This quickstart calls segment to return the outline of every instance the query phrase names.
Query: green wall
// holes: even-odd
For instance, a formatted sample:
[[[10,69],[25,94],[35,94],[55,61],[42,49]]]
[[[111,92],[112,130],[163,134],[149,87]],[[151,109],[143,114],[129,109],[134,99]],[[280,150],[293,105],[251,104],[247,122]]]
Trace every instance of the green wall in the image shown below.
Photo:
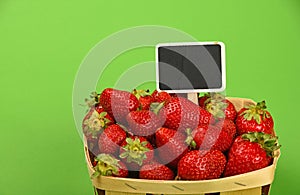
[[[259,101],[265,99],[275,121],[275,127],[282,145],[281,154],[271,195],[294,194],[300,191],[298,179],[300,174],[298,164],[298,144],[300,126],[298,122],[299,103],[300,39],[300,0],[254,0],[250,1],[234,0],[191,0],[187,1],[165,0],[150,0],[146,1],[136,0],[88,0],[84,1],[72,0],[0,0],[0,83],[1,97],[0,127],[1,133],[0,140],[0,195],[70,194],[74,195],[93,194],[84,158],[82,143],[75,126],[72,111],[72,97],[73,83],[81,63],[92,47],[109,35],[123,29],[141,25],[161,25],[179,29],[191,35],[200,41],[221,40],[226,44],[227,80],[227,96],[247,97]],[[103,78],[103,84],[99,89],[111,84],[124,71],[137,63],[154,60],[154,49],[150,47],[132,50],[121,55],[113,61]]]

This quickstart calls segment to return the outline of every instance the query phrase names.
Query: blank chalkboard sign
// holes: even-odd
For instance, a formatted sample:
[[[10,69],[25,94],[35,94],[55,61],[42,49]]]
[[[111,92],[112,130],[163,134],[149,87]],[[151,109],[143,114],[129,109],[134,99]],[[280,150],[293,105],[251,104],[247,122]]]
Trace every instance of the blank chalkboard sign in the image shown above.
[[[156,47],[156,57],[157,89],[173,93],[211,92],[225,91],[225,50],[223,42],[193,42],[191,43],[172,43],[158,44]]]

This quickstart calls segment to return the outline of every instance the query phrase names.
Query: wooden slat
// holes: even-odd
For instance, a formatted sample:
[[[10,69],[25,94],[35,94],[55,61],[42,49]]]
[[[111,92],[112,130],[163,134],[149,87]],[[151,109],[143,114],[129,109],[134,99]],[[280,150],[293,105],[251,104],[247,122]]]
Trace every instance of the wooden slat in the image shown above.
[[[245,190],[236,191],[226,192],[221,192],[220,195],[261,195],[261,187],[256,187],[258,188],[253,188]]]
[[[134,193],[146,193],[161,194],[165,193],[172,194],[193,194],[197,193],[201,194],[205,193],[231,191],[235,191],[258,187],[272,183],[274,177],[275,165],[271,165],[271,166],[255,171],[244,174],[230,177],[210,180],[194,181],[153,181],[138,179],[129,179],[123,178],[105,177],[101,176],[101,177],[93,180],[94,186],[100,189],[111,191],[118,190],[118,191]]]
[[[123,192],[109,191],[105,191],[105,195],[145,195],[145,193],[131,193]]]
[[[192,194],[180,194],[183,195],[206,195],[204,194],[200,193],[202,194],[196,193]],[[162,194],[165,195],[174,195],[172,194]]]

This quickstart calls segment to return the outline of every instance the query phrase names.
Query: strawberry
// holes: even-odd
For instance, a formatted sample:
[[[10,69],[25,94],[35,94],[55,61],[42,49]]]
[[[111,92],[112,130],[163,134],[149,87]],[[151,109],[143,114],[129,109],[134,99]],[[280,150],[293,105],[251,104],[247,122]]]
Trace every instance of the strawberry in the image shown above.
[[[216,124],[217,127],[221,128],[221,132],[219,135],[218,140],[220,141],[218,149],[222,151],[225,151],[229,149],[234,140],[236,136],[236,126],[234,122],[232,120],[228,119],[224,118],[226,119],[221,120],[218,122]]]
[[[199,96],[198,101],[199,106],[203,108],[205,108],[205,103],[208,98],[210,98],[210,97],[209,93],[205,93],[203,96]]]
[[[225,118],[227,118],[234,121],[237,115],[237,112],[233,103],[227,99],[225,99],[224,102],[225,106],[227,103],[227,108],[226,106],[224,113],[225,111]]]
[[[94,107],[93,106],[83,120],[82,124],[83,132],[85,136],[87,141],[88,147],[94,154],[98,154],[99,152],[97,145],[98,146],[97,141],[98,143],[98,138],[101,133],[107,126],[113,124],[114,122],[113,118],[98,105],[99,106]]]
[[[126,177],[128,176],[128,171],[126,165],[114,157],[108,154],[99,154],[95,159],[96,164],[94,167],[95,172],[93,173],[91,177],[94,178],[95,178],[101,175],[104,176],[124,177]]]
[[[180,132],[179,132],[175,130],[162,127],[157,130],[155,134],[156,140],[156,144],[158,148],[156,149],[160,158],[160,161],[164,164],[168,164],[170,167],[175,168],[177,167],[177,164],[180,159],[184,154],[188,152],[188,147],[189,143],[186,143],[186,136]]]
[[[156,90],[155,89],[151,95],[153,99],[153,102],[157,102],[159,103],[163,102],[167,102],[171,99],[171,95],[166,92],[162,91],[159,92]]]
[[[149,90],[138,90],[134,89],[132,93],[136,96],[139,101],[140,107],[139,105],[140,110],[149,110],[150,106],[150,105],[153,101],[153,97],[152,96],[149,92]]]
[[[216,150],[204,151],[206,150],[194,150],[189,152],[181,158],[178,164],[178,175],[179,179],[188,180],[198,180],[215,179],[220,177],[223,172],[226,165],[226,158],[224,154],[220,151]]]
[[[109,88],[105,88],[102,92],[99,99],[99,103],[101,104],[105,111],[107,111],[111,117],[112,116],[115,120],[115,121],[122,124],[122,123],[126,123],[126,117],[130,111],[132,111],[137,110],[139,106],[139,102],[138,100],[132,93],[125,91]]]
[[[237,112],[233,104],[233,103],[226,99],[225,100],[225,96],[219,93],[209,93],[211,94],[206,94],[206,95],[199,98],[199,105],[206,110],[212,114],[215,118],[220,119],[227,118],[231,120],[235,120],[237,113]]]
[[[230,147],[234,139],[236,132],[236,128],[234,122],[228,119],[224,119],[223,121],[219,121],[216,125],[200,125],[195,129],[192,131],[191,135],[194,142],[191,142],[196,145],[195,149],[214,150],[219,150],[223,152],[227,151]]]
[[[121,145],[120,152],[119,150],[120,154],[119,156],[121,159],[127,166],[130,170],[134,171],[138,171],[141,167],[142,165],[147,164],[152,161],[152,160],[154,156],[154,151],[152,146],[147,140],[147,139],[141,136],[132,136],[130,137],[125,139]]]
[[[204,124],[210,123],[211,118],[212,119],[212,115],[189,100],[185,98],[181,97],[172,97],[165,105],[161,110],[159,114],[165,118],[165,121],[164,126],[171,129],[184,131],[187,128],[193,128],[197,127],[199,123]]]
[[[269,134],[274,135],[274,131],[273,126],[274,128],[274,122],[272,117],[270,113],[266,110],[266,106],[265,101],[261,101],[263,102],[260,102],[255,105],[251,105],[243,108],[238,112],[236,120],[237,132],[240,135],[250,132],[261,132]]]
[[[102,112],[106,112],[102,106],[98,103],[96,104],[95,104],[94,108],[100,115]],[[111,124],[115,123],[114,119],[108,114],[104,117],[108,119],[110,123],[107,123],[107,125],[111,125]]]
[[[85,104],[90,108],[89,113],[86,115],[89,116],[92,114],[88,114],[95,110],[100,114],[103,112],[106,112],[104,108],[103,108],[99,102],[100,94],[97,93],[97,92],[93,92],[90,94],[90,98],[86,98],[85,100]],[[108,119],[110,123],[106,124],[109,125],[115,123],[114,119],[109,115],[107,115],[104,117]]]
[[[261,132],[250,133],[241,135],[236,138],[229,151],[228,156],[228,161],[225,169],[224,176],[226,177],[245,173],[260,169],[270,165],[274,156],[274,151],[280,147],[277,143],[277,137],[274,137],[269,134],[265,134]]]
[[[144,136],[150,136],[155,133],[156,129],[162,126],[163,122],[156,114],[149,110],[140,110],[138,111],[132,111],[127,115],[126,119],[129,126],[130,131],[135,135]]]
[[[118,152],[120,146],[126,138],[126,133],[122,127],[117,124],[113,124],[104,129],[103,133],[99,136],[98,144],[100,153],[115,154]]]
[[[199,116],[199,120],[198,124],[214,124],[215,122],[215,120],[211,113],[210,113],[204,109],[200,107],[198,107]]]
[[[139,173],[139,178],[143,179],[158,180],[170,180],[174,179],[174,174],[172,170],[166,166],[162,164],[155,162],[153,163],[147,164],[142,166]]]
[[[84,117],[82,125],[83,131],[88,141],[89,140],[99,137],[98,136],[104,128],[105,128],[109,125],[113,124],[114,122],[113,118],[106,112],[105,113],[104,109],[98,106],[94,108],[91,108],[87,115]]]

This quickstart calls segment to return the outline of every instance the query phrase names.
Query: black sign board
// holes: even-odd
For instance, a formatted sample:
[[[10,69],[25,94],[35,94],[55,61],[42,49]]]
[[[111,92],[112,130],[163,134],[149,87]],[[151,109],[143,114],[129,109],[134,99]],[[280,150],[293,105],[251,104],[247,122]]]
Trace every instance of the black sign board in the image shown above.
[[[160,44],[156,46],[156,53],[157,89],[173,93],[182,93],[205,92],[219,92],[225,90],[225,50],[223,42],[193,42],[191,43],[172,43]]]

